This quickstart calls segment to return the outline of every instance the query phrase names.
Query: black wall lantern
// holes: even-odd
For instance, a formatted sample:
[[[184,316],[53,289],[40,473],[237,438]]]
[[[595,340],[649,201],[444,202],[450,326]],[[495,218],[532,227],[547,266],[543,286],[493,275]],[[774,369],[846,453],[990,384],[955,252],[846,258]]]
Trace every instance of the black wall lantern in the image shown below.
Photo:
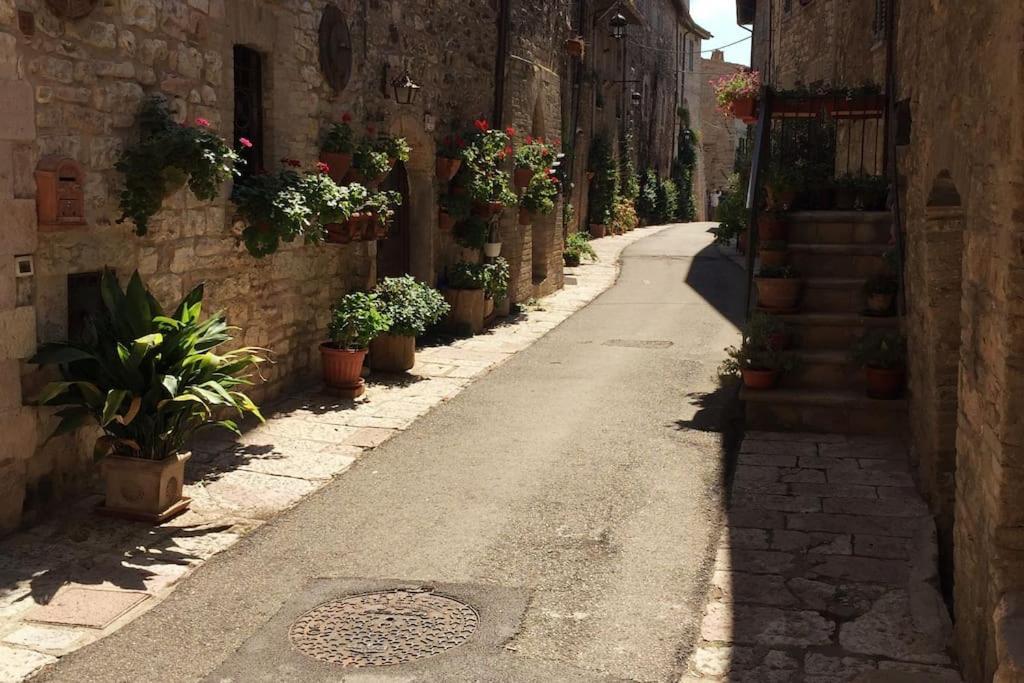
[[[407,71],[392,82],[392,86],[396,102],[401,105],[411,105],[416,103],[421,87],[412,80]]]
[[[643,98],[641,93],[637,91],[633,91],[631,94],[631,99],[633,106],[638,107],[642,104],[642,100]]]
[[[627,18],[620,12],[618,12],[608,21],[611,28],[611,36],[617,40],[620,40],[624,38],[626,34],[626,28],[628,24]]]

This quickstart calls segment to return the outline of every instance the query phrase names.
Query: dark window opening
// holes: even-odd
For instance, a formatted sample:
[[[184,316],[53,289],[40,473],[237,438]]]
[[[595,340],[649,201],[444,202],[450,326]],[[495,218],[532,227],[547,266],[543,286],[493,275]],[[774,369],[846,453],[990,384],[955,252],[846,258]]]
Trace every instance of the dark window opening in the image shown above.
[[[241,169],[243,176],[264,171],[264,148],[263,66],[261,54],[247,47],[236,45],[233,50],[234,62],[234,124],[235,144],[240,155],[246,162]],[[249,145],[239,142],[243,138],[248,141]]]
[[[99,271],[90,273],[71,274],[67,276],[68,328],[68,342],[79,342],[86,341],[86,333],[90,327],[90,320],[103,313],[103,305],[101,291],[101,281],[102,275]]]

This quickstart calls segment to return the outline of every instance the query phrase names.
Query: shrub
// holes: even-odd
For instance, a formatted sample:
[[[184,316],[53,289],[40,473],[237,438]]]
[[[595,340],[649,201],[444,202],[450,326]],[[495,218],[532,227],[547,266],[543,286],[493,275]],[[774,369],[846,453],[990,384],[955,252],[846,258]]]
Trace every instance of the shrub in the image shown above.
[[[728,185],[719,203],[718,212],[719,228],[715,229],[716,243],[726,243],[740,235],[747,228],[749,221],[749,213],[746,207],[746,192],[739,174],[734,172],[730,177]]]
[[[502,257],[498,257],[491,263],[483,266],[484,288],[487,297],[497,300],[503,299],[507,294],[510,281],[510,268],[507,260]]]
[[[637,203],[638,212],[645,220],[652,221],[656,220],[658,215],[658,195],[659,181],[656,171],[652,169],[648,169],[645,174],[643,183]]]
[[[391,321],[378,309],[376,296],[360,292],[343,295],[332,307],[328,331],[330,342],[337,348],[342,349],[361,350],[367,348],[370,342],[379,335],[388,331]]]
[[[581,258],[585,257],[595,262],[598,258],[593,246],[590,243],[590,237],[588,233],[580,232],[573,232],[568,235],[565,241],[564,254]]]
[[[456,243],[465,248],[476,249],[482,249],[489,238],[490,226],[486,220],[477,216],[470,216],[456,225],[455,236]]]
[[[466,262],[458,262],[448,270],[448,286],[453,289],[484,289],[487,282],[486,266],[478,264],[474,264]]]
[[[415,337],[423,334],[428,327],[436,323],[450,311],[450,306],[438,291],[408,275],[397,278],[385,278],[374,290],[378,309],[390,322],[388,333],[394,335]]]
[[[663,223],[670,223],[676,220],[678,213],[678,203],[679,193],[675,182],[670,179],[666,179],[659,182],[657,196],[657,204],[656,215],[658,220]]]
[[[512,152],[510,135],[504,131],[490,129],[486,120],[475,121],[476,132],[463,151],[462,156],[464,162],[455,180],[456,184],[465,188],[472,199],[479,202],[499,202],[505,205],[513,205],[517,198],[510,186],[509,176],[504,167],[504,161]]]
[[[140,142],[124,151],[114,168],[124,176],[124,188],[120,194],[121,222],[128,219],[132,220],[136,234],[141,236],[147,233],[150,219],[160,210],[164,199],[181,185],[187,183],[194,196],[201,201],[211,201],[217,197],[224,182],[239,174],[236,167],[243,162],[238,155],[224,140],[209,129],[209,123],[203,119],[196,119],[196,126],[184,126],[172,121],[163,99],[151,97],[144,102],[139,114],[140,130]]]
[[[590,222],[608,225],[613,222],[615,203],[618,197],[618,172],[610,144],[606,136],[598,133],[593,139],[590,154],[590,168],[595,173],[590,192]]]
[[[618,232],[626,232],[631,231],[637,228],[639,224],[639,219],[634,204],[631,200],[624,198],[620,198],[616,203],[614,208],[612,224],[613,229]]]
[[[553,173],[546,170],[542,170],[534,175],[520,199],[520,206],[533,214],[549,214],[554,211],[557,197],[559,192],[557,179]]]
[[[633,202],[638,198],[640,191],[640,180],[633,161],[633,155],[636,151],[632,132],[626,130],[623,134],[620,146],[620,195]]]
[[[93,422],[104,430],[93,451],[97,458],[108,454],[160,461],[181,451],[190,437],[202,428],[217,426],[238,432],[236,423],[222,415],[227,410],[241,416],[250,414],[263,419],[257,406],[238,388],[252,384],[248,376],[264,361],[259,349],[245,347],[219,353],[215,350],[233,340],[222,312],[201,321],[204,286],[198,285],[182,299],[172,314],[166,314],[135,272],[123,291],[112,270],[104,270],[101,280],[102,310],[90,320],[81,342],[43,345],[30,363],[59,365],[63,381],[48,384],[36,401],[42,405],[65,406],[56,414],[62,418],[53,436],[68,433]]]

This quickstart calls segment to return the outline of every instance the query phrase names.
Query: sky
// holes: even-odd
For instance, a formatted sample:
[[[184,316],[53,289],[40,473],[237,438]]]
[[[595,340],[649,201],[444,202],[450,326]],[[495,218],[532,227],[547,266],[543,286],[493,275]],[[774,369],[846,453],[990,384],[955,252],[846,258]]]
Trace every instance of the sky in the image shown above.
[[[697,23],[714,35],[712,39],[703,42],[702,50],[709,50],[703,56],[710,59],[712,49],[747,38],[747,40],[731,47],[725,48],[726,60],[733,63],[749,64],[750,50],[749,32],[736,25],[736,13],[735,0],[690,0],[690,12]]]

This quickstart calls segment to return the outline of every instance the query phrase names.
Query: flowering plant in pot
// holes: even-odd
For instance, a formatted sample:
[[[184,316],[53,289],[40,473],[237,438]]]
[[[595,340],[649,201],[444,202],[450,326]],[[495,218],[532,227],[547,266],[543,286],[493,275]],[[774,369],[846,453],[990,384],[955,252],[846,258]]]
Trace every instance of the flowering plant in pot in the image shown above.
[[[241,389],[251,384],[250,377],[264,361],[262,350],[246,347],[217,353],[218,348],[232,341],[232,331],[221,312],[202,320],[203,284],[190,291],[172,312],[166,313],[135,273],[122,290],[113,271],[107,269],[101,279],[102,308],[88,322],[86,331],[80,341],[42,345],[30,363],[58,366],[63,380],[48,384],[36,400],[42,406],[62,406],[54,436],[68,434],[86,425],[98,425],[103,432],[95,444],[94,457],[102,460],[107,494],[102,511],[157,523],[186,510],[190,500],[181,496],[188,439],[203,428],[218,427],[239,432],[231,414],[263,419],[258,408]]]
[[[402,195],[395,191],[378,191],[369,193],[364,205],[359,210],[369,217],[365,224],[363,238],[367,240],[382,239],[386,237],[395,215],[397,207],[401,205],[403,200]]]
[[[239,216],[248,226],[242,231],[241,239],[250,253],[258,259],[277,252],[282,242],[291,243],[301,236],[307,244],[322,244],[328,236],[326,225],[346,222],[353,208],[365,197],[365,188],[357,184],[341,187],[327,175],[325,163],[319,162],[315,170],[302,173],[296,170],[302,165],[296,160],[285,159],[285,167],[276,173],[258,174],[239,179],[234,185],[231,201],[235,204]]]
[[[439,182],[448,183],[455,177],[463,162],[463,153],[467,146],[466,139],[460,134],[454,134],[446,135],[438,146],[435,171]]]
[[[730,377],[740,377],[747,389],[758,390],[766,390],[775,388],[783,374],[793,371],[796,367],[796,357],[791,353],[777,350],[754,343],[745,338],[740,347],[730,347],[726,349],[728,357],[719,368],[719,376],[723,378]]]
[[[451,308],[449,319],[450,326],[456,334],[467,336],[479,333],[483,329],[485,314],[485,288],[489,277],[487,266],[465,262],[458,262],[447,270],[447,287],[443,293]]]
[[[533,175],[528,185],[520,198],[520,208],[519,223],[523,225],[530,225],[536,215],[548,215],[554,211],[559,190],[559,182],[552,169],[546,168]]]
[[[373,140],[365,139],[358,143],[353,154],[352,168],[347,179],[353,180],[374,189],[380,184],[392,168],[393,164],[387,151],[382,150]]]
[[[563,259],[566,266],[571,267],[579,266],[584,256],[592,261],[596,261],[598,257],[593,247],[590,243],[590,238],[589,234],[581,232],[572,232],[566,238],[563,253]]]
[[[243,161],[225,140],[212,131],[209,121],[198,117],[194,126],[179,125],[171,117],[162,98],[152,97],[145,100],[139,113],[140,141],[123,152],[114,168],[124,176],[124,187],[120,194],[121,222],[131,219],[136,234],[140,236],[147,234],[150,219],[159,211],[165,198],[186,184],[197,199],[208,202],[218,196],[223,183],[239,174],[237,168]],[[242,144],[252,144],[243,139]]]
[[[870,315],[881,316],[888,316],[894,313],[895,298],[898,290],[898,282],[896,277],[887,273],[880,273],[867,280],[864,287],[867,306],[866,312]]]
[[[360,292],[343,295],[332,307],[328,329],[329,341],[320,345],[324,382],[331,391],[347,398],[355,398],[365,393],[365,382],[361,376],[362,367],[371,341],[388,330],[391,322],[379,309],[376,296]]]
[[[399,278],[385,278],[374,290],[378,309],[390,322],[387,332],[370,342],[370,354],[371,364],[374,369],[389,372],[405,372],[415,365],[415,340],[430,326],[435,324],[450,312],[450,306],[438,291],[407,275]]]
[[[509,184],[508,174],[504,168],[505,161],[512,153],[511,140],[514,130],[510,128],[505,131],[491,129],[486,120],[481,119],[475,122],[476,132],[463,153],[463,164],[454,182],[464,188],[475,204],[475,211],[483,215],[493,216],[499,214],[503,207],[515,203],[516,197]]]
[[[635,204],[632,200],[622,197],[615,202],[612,223],[613,231],[617,234],[623,234],[635,230],[639,225],[639,218],[635,208]]]
[[[762,266],[755,279],[758,292],[758,305],[763,309],[782,312],[795,310],[798,305],[802,288],[802,281],[798,272],[790,266],[776,267],[770,267]]]
[[[330,167],[329,174],[334,181],[339,183],[344,180],[352,166],[353,155],[355,148],[354,132],[351,125],[352,115],[347,112],[342,115],[341,121],[333,123],[326,134],[321,147],[320,160]]]
[[[520,190],[527,188],[535,174],[551,169],[556,159],[556,152],[554,147],[544,143],[542,138],[526,137],[525,144],[519,146],[516,150],[514,160],[514,186]]]
[[[507,296],[510,282],[510,266],[506,259],[497,256],[492,263],[486,264],[483,268],[485,297],[494,301],[501,300]]]
[[[756,70],[742,69],[734,73],[725,75],[710,82],[714,92],[718,109],[721,113],[738,118],[748,123],[756,121],[756,111],[757,99],[760,93],[761,83],[760,73]]]
[[[408,142],[404,137],[388,135],[380,135],[376,142],[377,149],[381,152],[387,155],[391,166],[398,162],[404,163],[409,161],[411,154],[411,147]]]
[[[751,317],[744,331],[744,337],[756,346],[772,350],[781,351],[787,350],[791,343],[789,331],[785,323],[780,320],[778,316],[762,312],[755,312]]]
[[[867,393],[870,398],[890,400],[899,398],[903,391],[906,379],[906,340],[899,331],[882,329],[870,331],[855,342],[851,354],[854,361],[864,367]]]

